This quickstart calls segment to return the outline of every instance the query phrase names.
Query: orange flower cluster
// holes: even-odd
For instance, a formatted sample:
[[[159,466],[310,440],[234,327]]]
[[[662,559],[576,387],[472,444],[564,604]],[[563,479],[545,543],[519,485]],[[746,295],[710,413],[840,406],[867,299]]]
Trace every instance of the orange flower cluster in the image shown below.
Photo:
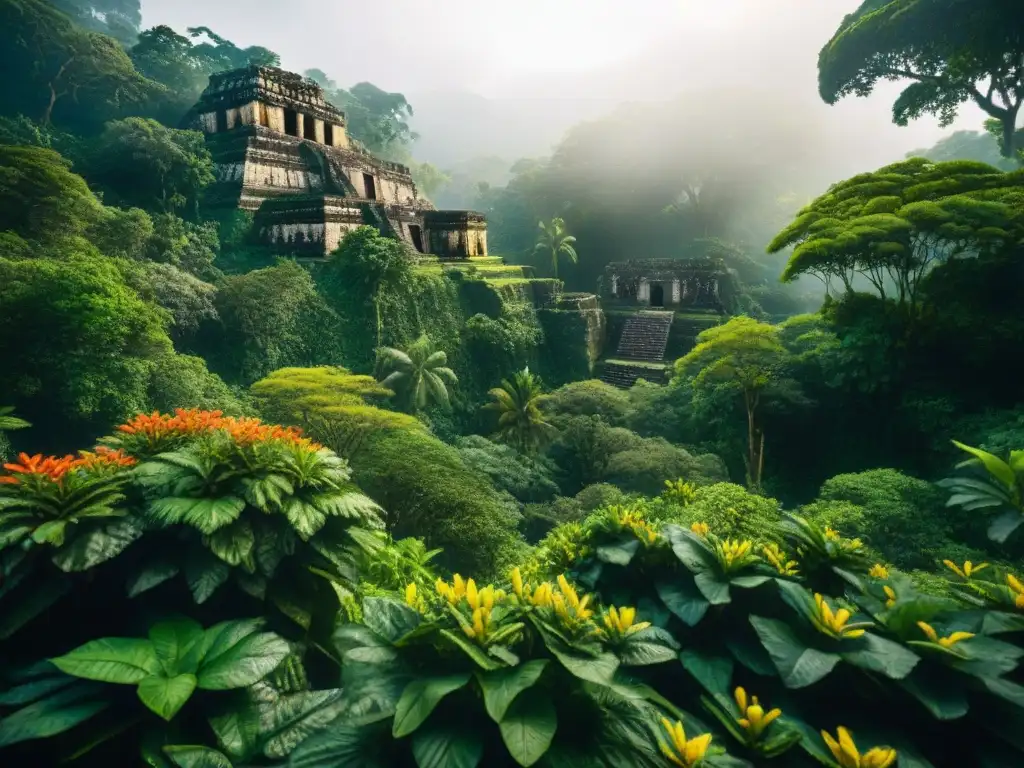
[[[153,440],[169,437],[194,435],[215,430],[225,430],[239,445],[248,445],[258,442],[280,441],[318,451],[321,446],[302,436],[302,429],[263,424],[258,418],[242,417],[225,417],[220,410],[208,411],[193,409],[176,409],[173,416],[161,414],[155,411],[151,414],[139,414],[131,421],[118,427],[119,431],[129,434],[141,434]]]
[[[0,484],[18,484],[23,476],[28,475],[45,476],[55,483],[59,483],[69,472],[77,469],[92,470],[109,467],[127,467],[136,463],[134,459],[120,451],[101,446],[94,452],[80,451],[79,458],[69,455],[63,457],[45,456],[38,454],[30,456],[24,453],[19,454],[17,463],[7,463],[2,466],[12,474],[0,476]]]

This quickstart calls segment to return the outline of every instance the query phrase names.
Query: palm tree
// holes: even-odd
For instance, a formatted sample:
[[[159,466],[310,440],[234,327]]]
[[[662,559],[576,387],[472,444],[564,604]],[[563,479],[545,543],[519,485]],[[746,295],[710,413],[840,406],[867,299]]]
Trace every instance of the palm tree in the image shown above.
[[[564,220],[559,217],[554,217],[546,225],[544,221],[539,222],[540,235],[534,249],[534,253],[550,254],[551,262],[554,277],[558,277],[558,261],[560,255],[567,257],[573,263],[578,263],[578,255],[573,245],[576,241],[575,237],[567,233]]]
[[[391,389],[400,395],[412,412],[422,410],[431,402],[435,402],[447,408],[450,402],[446,381],[455,385],[458,381],[456,374],[447,365],[446,352],[434,351],[432,343],[426,335],[422,335],[405,352],[389,347],[378,348],[378,375],[387,374],[381,381],[382,385]]]
[[[497,411],[499,415],[496,437],[525,453],[532,453],[549,442],[556,432],[555,428],[545,420],[540,406],[550,396],[543,393],[541,381],[526,367],[509,379],[503,380],[501,386],[490,390],[489,395],[496,399],[483,408]]]
[[[10,443],[5,433],[6,431],[27,428],[32,425],[28,422],[12,415],[14,408],[11,406],[0,407],[0,463],[9,458]]]

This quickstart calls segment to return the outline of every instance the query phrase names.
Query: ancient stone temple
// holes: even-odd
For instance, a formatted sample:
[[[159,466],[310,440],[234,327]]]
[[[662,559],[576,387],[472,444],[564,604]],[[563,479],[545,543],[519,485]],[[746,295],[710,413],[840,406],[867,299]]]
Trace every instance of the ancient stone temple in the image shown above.
[[[346,232],[365,223],[375,226],[384,234],[401,240],[416,251],[448,260],[487,255],[486,223],[482,214],[466,211],[437,211],[429,201],[419,197],[407,166],[378,159],[347,135],[345,114],[325,100],[321,86],[296,74],[269,67],[251,66],[213,75],[205,91],[183,122],[183,126],[203,131],[214,159],[217,180],[210,190],[209,203],[254,211],[254,227],[262,240],[292,254],[323,257],[335,249]]]
[[[733,312],[737,294],[736,278],[720,260],[711,258],[694,259],[634,260],[607,264],[602,281],[602,298],[612,303],[678,310],[692,309]]]

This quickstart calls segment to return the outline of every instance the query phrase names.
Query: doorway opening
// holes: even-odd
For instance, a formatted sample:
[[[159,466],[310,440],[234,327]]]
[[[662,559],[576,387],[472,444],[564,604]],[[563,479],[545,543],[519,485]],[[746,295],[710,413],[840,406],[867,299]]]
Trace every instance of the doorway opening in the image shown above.
[[[216,132],[222,132],[228,130],[227,112],[223,109],[217,111],[216,116]]]
[[[316,141],[315,122],[315,118],[309,115],[303,115],[303,137],[304,139]]]
[[[270,123],[268,110],[266,105],[260,102],[258,106],[259,110],[259,125],[263,127],[269,127]]]
[[[299,117],[296,111],[289,109],[284,109],[284,128],[286,134],[296,137],[300,137],[299,128]]]
[[[409,231],[414,247],[418,252],[423,253],[424,251],[423,247],[421,229],[419,225],[410,224],[409,227]]]
[[[363,173],[364,189],[366,199],[377,200],[374,177],[371,174]]]
[[[325,122],[324,127],[324,143],[328,146],[334,146],[334,125],[328,122]]]
[[[664,307],[664,289],[662,285],[656,284],[651,287],[650,298],[650,305],[654,307]]]

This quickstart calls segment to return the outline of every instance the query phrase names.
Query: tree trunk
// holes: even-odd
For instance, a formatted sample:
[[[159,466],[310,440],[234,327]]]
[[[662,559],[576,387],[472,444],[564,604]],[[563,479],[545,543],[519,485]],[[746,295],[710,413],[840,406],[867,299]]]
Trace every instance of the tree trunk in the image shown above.
[[[48,84],[50,95],[50,99],[43,115],[42,122],[43,127],[49,127],[52,116],[52,112],[56,103],[59,98],[67,93],[66,89],[58,94],[55,84],[59,82],[67,69],[74,61],[76,57],[73,55],[65,62],[61,66],[57,72]]]
[[[748,453],[747,457],[748,477],[748,485],[752,491],[760,488],[763,468],[764,434],[756,425],[756,411],[758,404],[758,395],[754,393],[744,393],[748,424]]]

